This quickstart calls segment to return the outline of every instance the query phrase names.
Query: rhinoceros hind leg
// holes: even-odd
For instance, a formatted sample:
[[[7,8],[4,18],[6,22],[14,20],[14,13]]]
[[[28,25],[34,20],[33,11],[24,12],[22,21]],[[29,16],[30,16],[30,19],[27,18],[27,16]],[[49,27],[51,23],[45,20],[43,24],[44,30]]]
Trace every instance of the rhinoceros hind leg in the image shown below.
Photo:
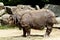
[[[47,28],[45,36],[49,37],[49,36],[52,31],[52,26],[54,25],[48,25]]]

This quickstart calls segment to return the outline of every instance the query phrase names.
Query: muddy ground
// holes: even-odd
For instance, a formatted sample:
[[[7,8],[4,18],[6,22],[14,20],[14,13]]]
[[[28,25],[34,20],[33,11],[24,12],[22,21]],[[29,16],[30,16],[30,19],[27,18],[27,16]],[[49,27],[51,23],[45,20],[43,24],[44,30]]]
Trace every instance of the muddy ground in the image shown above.
[[[12,29],[4,30],[0,30],[0,40],[60,40],[60,29],[57,29],[53,28],[52,33],[51,32],[50,37],[43,37],[43,35],[44,35],[46,30],[45,29],[43,30],[37,30],[31,29],[31,36],[27,37],[22,37],[22,30],[16,29]]]

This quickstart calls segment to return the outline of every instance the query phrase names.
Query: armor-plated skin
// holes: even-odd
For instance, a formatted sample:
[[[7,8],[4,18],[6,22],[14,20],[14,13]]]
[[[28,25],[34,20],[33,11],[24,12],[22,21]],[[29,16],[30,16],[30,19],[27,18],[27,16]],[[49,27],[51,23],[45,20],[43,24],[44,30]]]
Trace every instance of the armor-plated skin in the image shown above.
[[[53,25],[54,24],[56,23],[55,14],[51,11],[46,9],[42,9],[40,10],[36,10],[25,12],[22,14],[22,17],[21,15],[19,20],[21,21],[18,21],[20,24],[23,29],[23,36],[25,37],[27,33],[28,37],[30,34],[31,27],[33,29],[35,29],[39,30],[44,28],[44,27],[48,28],[46,30],[46,34],[44,35],[49,36],[50,32],[51,33]],[[17,18],[17,20],[18,20],[17,15],[15,18]],[[13,15],[12,14],[12,16],[13,16]]]

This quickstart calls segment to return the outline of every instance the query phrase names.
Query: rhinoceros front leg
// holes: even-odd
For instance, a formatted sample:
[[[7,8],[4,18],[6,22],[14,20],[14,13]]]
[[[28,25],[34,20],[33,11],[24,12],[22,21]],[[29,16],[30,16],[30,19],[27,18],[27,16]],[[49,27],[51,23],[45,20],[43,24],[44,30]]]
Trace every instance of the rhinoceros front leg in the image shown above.
[[[26,37],[26,30],[23,26],[23,37]]]
[[[27,33],[27,36],[30,36],[30,32],[31,28],[28,26],[24,26],[26,27],[23,27],[23,35],[25,38]]]
[[[29,28],[28,27],[26,33],[27,31],[27,36],[30,36],[30,33],[31,29]]]
[[[54,25],[47,25],[46,35],[45,33],[44,37],[49,37],[49,36],[52,31],[52,26]]]

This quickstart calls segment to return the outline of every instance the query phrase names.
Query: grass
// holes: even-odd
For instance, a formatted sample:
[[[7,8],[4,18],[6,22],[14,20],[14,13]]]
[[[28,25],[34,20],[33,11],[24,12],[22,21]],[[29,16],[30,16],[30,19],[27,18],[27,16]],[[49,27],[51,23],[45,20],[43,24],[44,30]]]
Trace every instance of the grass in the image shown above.
[[[2,25],[1,24],[0,29],[11,29],[18,28],[16,26],[12,26],[6,25]]]

